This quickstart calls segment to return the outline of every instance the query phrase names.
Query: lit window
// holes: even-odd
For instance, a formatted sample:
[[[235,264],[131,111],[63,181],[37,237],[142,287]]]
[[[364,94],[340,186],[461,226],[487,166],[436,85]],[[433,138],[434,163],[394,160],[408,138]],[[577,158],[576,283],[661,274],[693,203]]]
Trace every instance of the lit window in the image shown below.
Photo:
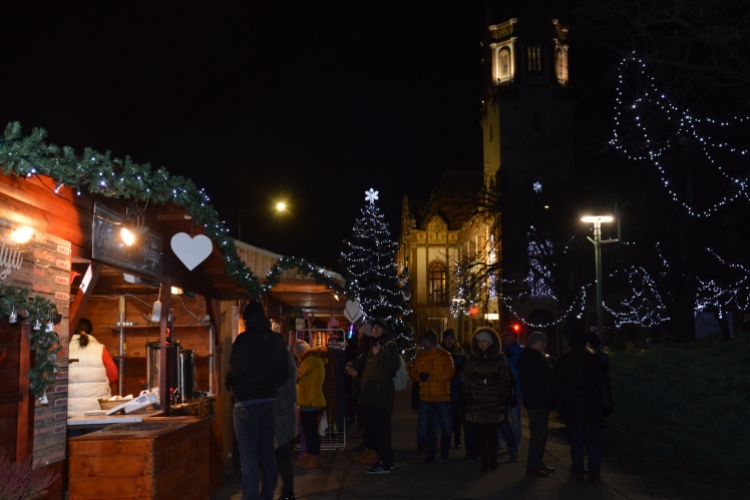
[[[439,262],[434,262],[429,266],[428,277],[429,297],[430,303],[443,303],[447,302],[446,277],[446,269],[444,264]]]
[[[510,80],[511,74],[511,68],[510,51],[506,48],[499,50],[498,57],[498,80],[501,82],[505,82]]]
[[[532,45],[527,47],[527,68],[529,72],[535,73],[539,73],[542,71],[541,52],[541,46],[536,45]]]
[[[556,75],[559,83],[564,86],[567,85],[568,79],[568,70],[567,51],[562,47],[558,46],[556,50]]]

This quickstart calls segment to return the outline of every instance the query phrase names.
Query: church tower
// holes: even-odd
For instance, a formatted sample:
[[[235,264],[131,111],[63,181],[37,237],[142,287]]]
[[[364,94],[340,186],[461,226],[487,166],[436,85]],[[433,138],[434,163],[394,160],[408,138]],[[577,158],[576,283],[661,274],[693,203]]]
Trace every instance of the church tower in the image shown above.
[[[502,264],[502,296],[512,297],[528,288],[529,266],[533,257],[528,234],[533,221],[532,212],[551,208],[545,202],[545,189],[563,184],[570,172],[573,159],[572,122],[572,101],[569,87],[567,29],[556,19],[538,14],[540,9],[526,7],[517,18],[492,19],[489,13],[483,46],[484,94],[481,110],[481,126],[483,134],[484,184],[489,196],[499,199],[501,218],[496,237],[501,244],[499,253]],[[535,301],[533,297],[513,306],[514,313],[527,319],[545,309],[553,310],[542,297]]]

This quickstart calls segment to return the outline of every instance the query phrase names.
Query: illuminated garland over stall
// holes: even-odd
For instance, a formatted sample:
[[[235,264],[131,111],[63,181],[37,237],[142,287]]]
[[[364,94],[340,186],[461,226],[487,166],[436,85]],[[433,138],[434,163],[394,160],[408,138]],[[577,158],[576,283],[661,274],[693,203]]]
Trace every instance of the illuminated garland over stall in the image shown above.
[[[332,274],[302,259],[283,257],[274,264],[266,276],[266,281],[262,283],[245,264],[237,253],[234,240],[228,236],[228,230],[219,217],[204,189],[198,189],[190,179],[172,175],[163,167],[154,170],[149,164],[137,165],[128,156],[123,159],[112,158],[109,151],[101,154],[87,147],[79,158],[71,147],[61,147],[44,143],[47,134],[44,129],[37,128],[27,137],[22,136],[20,123],[14,122],[8,124],[0,141],[0,170],[3,174],[30,177],[37,174],[48,176],[56,182],[56,192],[65,185],[76,190],[79,195],[84,188],[90,193],[113,198],[126,198],[141,202],[148,201],[159,204],[172,203],[186,210],[196,223],[203,225],[206,234],[221,248],[227,274],[253,298],[260,299],[279,281],[283,271],[295,268],[305,275],[312,275],[316,282],[338,292],[344,291],[341,285],[332,280]],[[54,358],[61,349],[54,333],[34,328],[37,361],[29,373],[33,393],[39,395],[53,382],[55,374]],[[12,310],[27,310],[29,315],[26,321],[33,325],[39,323],[39,310],[42,314],[56,307],[51,302],[35,297],[30,305],[27,290],[3,285],[0,316],[9,316]]]

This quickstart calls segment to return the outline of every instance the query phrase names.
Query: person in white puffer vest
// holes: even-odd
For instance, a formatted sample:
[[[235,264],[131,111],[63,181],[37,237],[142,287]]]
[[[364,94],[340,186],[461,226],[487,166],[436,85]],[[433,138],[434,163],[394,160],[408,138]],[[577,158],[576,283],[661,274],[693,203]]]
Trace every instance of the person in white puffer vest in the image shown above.
[[[118,380],[118,370],[111,356],[103,345],[90,335],[93,329],[91,322],[84,317],[79,321],[78,329],[71,339],[69,346],[69,358],[79,360],[69,364],[68,397],[67,418],[82,416],[85,412],[101,410],[98,399],[112,397],[109,383]]]

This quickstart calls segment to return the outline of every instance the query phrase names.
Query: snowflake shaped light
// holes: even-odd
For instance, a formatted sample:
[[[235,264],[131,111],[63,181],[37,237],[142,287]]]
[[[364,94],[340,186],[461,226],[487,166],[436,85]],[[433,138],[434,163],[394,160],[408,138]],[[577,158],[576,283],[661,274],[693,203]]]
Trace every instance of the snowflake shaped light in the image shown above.
[[[533,191],[538,194],[540,194],[542,191],[542,183],[538,181],[537,181],[533,183]]]
[[[373,190],[375,189],[370,188],[370,190],[365,192],[366,194],[366,201],[370,202],[371,205],[374,205],[374,201],[378,200],[378,193],[380,192]]]

